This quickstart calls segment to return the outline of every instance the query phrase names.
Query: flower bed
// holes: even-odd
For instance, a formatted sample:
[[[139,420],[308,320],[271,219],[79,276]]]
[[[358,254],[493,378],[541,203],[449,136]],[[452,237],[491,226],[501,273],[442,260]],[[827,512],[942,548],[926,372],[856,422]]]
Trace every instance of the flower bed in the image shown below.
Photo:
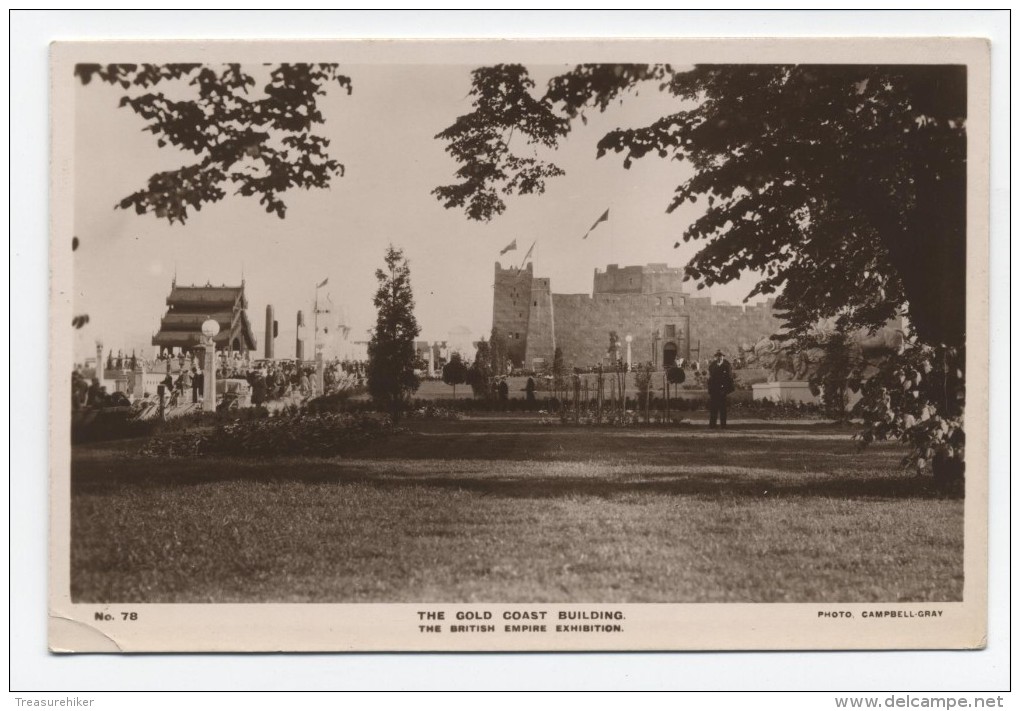
[[[238,421],[211,429],[183,431],[156,435],[141,450],[142,454],[155,457],[179,457],[213,455],[261,456],[302,454],[328,456],[344,453],[356,446],[388,436],[399,431],[388,419],[356,414],[287,412],[278,416]]]
[[[425,404],[410,410],[405,413],[405,417],[410,420],[427,420],[454,421],[463,419],[463,416],[458,412],[452,409],[430,403]]]

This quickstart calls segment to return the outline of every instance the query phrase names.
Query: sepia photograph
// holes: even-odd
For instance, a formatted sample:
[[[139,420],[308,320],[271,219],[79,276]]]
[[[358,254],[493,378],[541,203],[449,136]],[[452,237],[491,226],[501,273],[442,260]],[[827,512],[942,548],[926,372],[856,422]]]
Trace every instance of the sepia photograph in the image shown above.
[[[978,40],[742,42],[643,42],[57,43],[52,47],[53,149],[51,649],[58,651],[980,648],[985,642],[987,461],[988,44]]]

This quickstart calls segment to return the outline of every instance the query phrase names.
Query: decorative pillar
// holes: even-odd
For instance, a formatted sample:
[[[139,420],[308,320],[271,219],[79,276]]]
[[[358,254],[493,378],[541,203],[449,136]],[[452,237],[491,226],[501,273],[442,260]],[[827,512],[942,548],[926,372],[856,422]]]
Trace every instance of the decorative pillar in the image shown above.
[[[316,393],[321,396],[325,393],[324,386],[324,365],[323,350],[324,344],[316,344],[315,362],[316,368]]]
[[[264,349],[264,358],[271,360],[274,356],[274,339],[276,334],[276,330],[274,318],[274,311],[272,305],[267,305],[266,310],[265,336]]]
[[[143,399],[145,392],[145,381],[146,369],[144,361],[140,360],[138,362],[138,367],[133,371],[134,383],[134,397],[138,399]]]
[[[203,363],[203,412],[215,412],[217,400],[216,389],[216,376],[217,364],[214,338],[219,333],[219,324],[213,319],[208,319],[202,325],[204,354]]]
[[[215,412],[216,406],[216,375],[217,367],[215,349],[214,343],[210,342],[204,346],[203,371],[203,402],[202,409],[206,412]]]
[[[103,344],[101,340],[96,340],[96,358],[95,377],[101,385],[105,375],[104,371],[103,348]]]

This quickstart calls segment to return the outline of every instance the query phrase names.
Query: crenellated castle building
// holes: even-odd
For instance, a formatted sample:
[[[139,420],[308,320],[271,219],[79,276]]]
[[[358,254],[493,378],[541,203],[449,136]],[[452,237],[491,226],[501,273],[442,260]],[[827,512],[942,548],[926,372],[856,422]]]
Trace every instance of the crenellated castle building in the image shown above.
[[[714,304],[709,297],[693,297],[683,289],[683,270],[663,264],[621,267],[612,263],[603,271],[595,269],[592,294],[554,294],[549,278],[535,277],[531,262],[523,269],[503,269],[497,261],[495,268],[493,326],[506,336],[513,365],[538,370],[552,363],[555,348],[560,347],[566,367],[583,367],[609,363],[610,332],[616,332],[620,340],[619,358],[626,359],[627,346],[625,339],[629,335],[633,363],[651,362],[658,368],[671,365],[680,358],[702,360],[720,349],[732,358],[740,344],[750,344],[781,329],[781,323],[773,313],[773,301],[751,306]]]

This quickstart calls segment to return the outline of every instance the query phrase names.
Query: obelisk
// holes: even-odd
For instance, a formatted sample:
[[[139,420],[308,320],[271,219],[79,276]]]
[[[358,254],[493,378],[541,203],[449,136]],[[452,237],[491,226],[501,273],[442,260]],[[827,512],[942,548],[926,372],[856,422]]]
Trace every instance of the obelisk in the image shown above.
[[[274,339],[275,335],[274,322],[274,311],[272,305],[267,305],[266,310],[265,340],[264,351],[265,359],[273,359],[274,355]]]

